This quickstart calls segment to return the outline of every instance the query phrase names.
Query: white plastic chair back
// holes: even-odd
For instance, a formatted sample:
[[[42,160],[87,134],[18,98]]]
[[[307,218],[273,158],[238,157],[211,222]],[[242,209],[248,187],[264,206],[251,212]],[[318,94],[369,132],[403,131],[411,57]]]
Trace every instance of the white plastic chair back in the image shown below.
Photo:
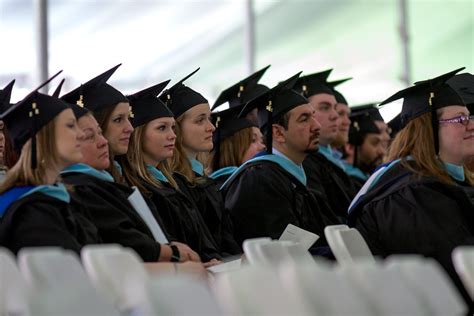
[[[190,277],[175,275],[169,275],[150,279],[150,298],[153,309],[158,315],[218,315],[223,314],[217,302],[204,282]]]
[[[286,262],[292,262],[296,264],[308,264],[315,263],[310,253],[300,244],[294,242],[273,240],[272,242],[268,243],[264,243],[257,245],[257,249],[263,262],[270,264],[277,265],[282,264]]]
[[[336,237],[336,231],[349,229],[350,228],[346,225],[329,225],[324,228],[324,234],[326,238],[328,244],[331,249],[331,250],[335,257],[338,262],[344,258],[348,256],[347,255],[344,248],[342,247],[340,237],[338,234]]]
[[[134,312],[138,313],[147,311],[149,307],[149,300],[147,292],[147,287],[148,275],[141,259],[132,249],[122,247],[115,245],[110,246],[106,245],[102,247],[98,245],[86,246],[81,250],[81,256],[85,269],[95,286],[102,293],[107,293],[116,308],[123,312]]]
[[[284,287],[276,270],[269,266],[248,266],[238,270],[223,274],[217,276],[212,288],[225,314],[242,315],[313,315],[302,297]]]
[[[350,280],[360,294],[364,295],[365,299],[369,302],[371,309],[378,315],[428,315],[418,299],[416,298],[415,294],[404,281],[402,276],[396,271],[384,268],[384,266],[368,262],[363,262],[350,265],[344,265],[339,267],[342,271],[344,276]]]
[[[46,247],[45,248],[37,247],[35,248],[24,248],[20,251],[18,256],[19,266],[23,274],[34,290],[34,301],[32,304],[32,312],[35,314],[57,314],[80,315],[88,314],[95,315],[118,315],[118,311],[103,297],[96,291],[83,269],[77,255],[71,251],[60,248]]]
[[[461,246],[454,249],[452,254],[452,258],[455,269],[468,293],[474,302],[474,246]]]
[[[346,228],[348,229],[341,228],[332,232],[331,237],[331,243],[328,242],[338,263],[343,264],[350,264],[354,262],[361,261],[376,262],[367,244],[359,232],[354,228]]]
[[[432,259],[425,259],[424,257],[415,255],[399,256],[390,256],[385,262],[388,269],[393,269],[399,271],[407,284],[416,295],[419,300],[423,303],[429,315],[466,315],[467,309],[464,301],[453,284],[449,277],[438,263]]]
[[[16,264],[14,256],[9,250],[0,247],[0,316],[15,315],[30,315],[30,307],[29,303],[30,299],[30,295],[28,287]]]
[[[246,258],[248,263],[253,265],[254,264],[260,264],[265,261],[261,256],[259,245],[272,242],[271,238],[267,237],[261,237],[263,238],[258,238],[248,239],[244,241],[242,247]]]
[[[374,314],[364,297],[357,290],[350,281],[341,274],[339,270],[334,269],[326,263],[322,264],[314,262],[312,264],[284,265],[280,266],[279,271],[284,287],[295,293],[304,299],[310,306],[311,310],[314,315],[365,315],[369,316]]]

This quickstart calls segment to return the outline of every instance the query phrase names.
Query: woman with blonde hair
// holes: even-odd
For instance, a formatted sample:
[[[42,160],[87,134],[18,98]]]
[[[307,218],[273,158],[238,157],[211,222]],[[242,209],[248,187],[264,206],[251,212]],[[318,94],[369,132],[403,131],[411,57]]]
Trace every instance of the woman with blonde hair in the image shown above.
[[[184,194],[180,191],[169,167],[167,160],[172,158],[176,137],[174,131],[175,123],[172,112],[157,97],[169,81],[166,81],[128,96],[129,100],[134,112],[134,117],[132,121],[134,129],[127,154],[121,161],[125,178],[130,185],[135,186],[159,208],[161,218],[168,233],[177,240],[188,244],[191,248],[196,250],[204,261],[221,258],[216,244],[194,203]]]
[[[56,98],[37,92],[38,88],[18,103],[11,107],[0,116],[10,131],[15,149],[21,152],[18,162],[7,172],[5,181],[0,187],[0,244],[16,253],[23,247],[42,246],[58,246],[78,252],[84,244],[101,242],[92,224],[88,226],[88,221],[80,222],[73,216],[69,205],[70,197],[64,185],[59,180],[60,170],[79,161],[82,157],[79,141],[83,134],[79,129],[73,112],[67,104]]]
[[[215,128],[211,121],[211,114],[208,101],[199,93],[182,83],[197,71],[192,73],[161,94],[160,98],[169,108],[172,112],[176,121],[176,141],[172,159],[170,159],[174,177],[180,189],[192,199],[197,206],[221,253],[230,254],[240,254],[240,248],[234,239],[230,215],[224,211],[224,206],[221,194],[213,181],[206,176],[203,163],[197,160],[198,153],[209,153],[213,147],[213,135]]]
[[[430,80],[424,81],[397,93],[381,104],[389,103],[400,98],[404,99],[401,115],[402,128],[391,144],[388,155],[390,162],[372,175],[353,201],[349,210],[349,224],[358,229],[366,241],[374,255],[386,257],[392,254],[414,253],[434,258],[446,269],[461,290],[465,294],[452,265],[451,252],[457,246],[474,243],[474,232],[473,177],[464,167],[465,162],[474,155],[474,124],[473,119],[461,98],[446,82],[457,70]]]

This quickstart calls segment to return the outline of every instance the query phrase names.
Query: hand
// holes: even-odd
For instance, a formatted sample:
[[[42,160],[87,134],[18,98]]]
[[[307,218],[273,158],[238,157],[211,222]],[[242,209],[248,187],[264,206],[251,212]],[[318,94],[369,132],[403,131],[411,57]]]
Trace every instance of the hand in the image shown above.
[[[183,243],[177,242],[172,242],[169,244],[175,245],[178,249],[180,253],[180,262],[192,261],[195,262],[201,262],[201,260],[198,254],[194,251],[187,245]]]
[[[214,258],[207,262],[203,263],[204,267],[206,268],[217,265],[222,263],[223,262]]]

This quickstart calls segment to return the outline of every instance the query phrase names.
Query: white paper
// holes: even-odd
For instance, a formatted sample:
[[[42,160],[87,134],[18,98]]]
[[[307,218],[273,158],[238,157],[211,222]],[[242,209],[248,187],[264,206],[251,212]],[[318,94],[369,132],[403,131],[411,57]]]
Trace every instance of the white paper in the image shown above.
[[[292,241],[300,244],[308,250],[319,238],[319,236],[313,233],[303,229],[289,223],[285,230],[282,234],[279,239],[281,241]]]
[[[152,233],[156,241],[160,243],[160,244],[164,244],[169,243],[163,231],[159,225],[154,217],[140,192],[137,187],[133,187],[134,192],[128,197],[128,200],[144,221]]]

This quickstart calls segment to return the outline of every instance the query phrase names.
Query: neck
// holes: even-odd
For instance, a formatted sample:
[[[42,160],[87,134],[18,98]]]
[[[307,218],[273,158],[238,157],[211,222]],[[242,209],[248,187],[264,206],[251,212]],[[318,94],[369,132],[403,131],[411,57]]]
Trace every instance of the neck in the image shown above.
[[[145,163],[145,164],[150,165],[156,167],[159,163],[160,161],[157,160],[152,158],[152,157],[147,156],[149,155],[144,155],[144,159],[143,159]]]
[[[197,158],[198,153],[187,149],[184,149],[185,154],[186,152],[187,157],[195,159]]]
[[[302,163],[305,158],[307,154],[303,152],[304,153],[298,152],[294,152],[290,150],[285,146],[278,144],[273,144],[273,148],[274,148],[280,152],[293,162],[298,165],[302,164]]]
[[[463,161],[460,159],[454,159],[453,157],[449,157],[449,156],[444,154],[441,152],[440,151],[439,157],[442,162],[456,165],[461,166],[463,165]]]
[[[58,177],[60,173],[60,169],[61,170],[65,168],[59,168],[51,167],[45,170],[45,184],[53,184],[57,182]]]

